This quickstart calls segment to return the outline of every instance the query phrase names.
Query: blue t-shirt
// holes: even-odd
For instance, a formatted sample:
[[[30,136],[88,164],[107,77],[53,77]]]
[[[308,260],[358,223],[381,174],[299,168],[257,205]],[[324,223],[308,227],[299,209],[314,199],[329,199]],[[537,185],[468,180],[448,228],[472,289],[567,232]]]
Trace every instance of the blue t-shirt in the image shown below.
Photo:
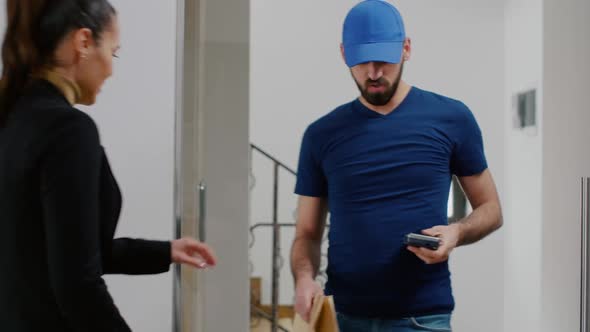
[[[454,307],[448,262],[428,266],[406,249],[403,240],[406,234],[441,225],[447,225],[447,206],[452,175],[467,176],[478,174],[487,169],[481,132],[471,111],[461,102],[413,87],[408,95],[392,113],[382,115],[366,108],[358,99],[339,107],[310,125],[304,135],[301,148],[295,193],[299,195],[317,197],[328,197],[330,220],[326,294],[334,295],[336,309],[341,313],[361,317],[395,318],[451,312]]]

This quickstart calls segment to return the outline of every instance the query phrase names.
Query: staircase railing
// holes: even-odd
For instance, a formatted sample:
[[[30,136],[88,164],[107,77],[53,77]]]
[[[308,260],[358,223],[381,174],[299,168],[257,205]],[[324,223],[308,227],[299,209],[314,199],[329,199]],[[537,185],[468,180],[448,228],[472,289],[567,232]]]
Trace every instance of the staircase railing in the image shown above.
[[[271,311],[270,316],[259,308],[253,308],[253,313],[257,314],[258,316],[271,322],[271,331],[275,332],[279,330],[286,331],[286,329],[278,324],[279,302],[280,271],[284,264],[284,260],[281,251],[281,228],[294,228],[296,224],[295,220],[288,222],[279,222],[279,189],[280,185],[279,178],[279,172],[281,169],[296,178],[296,172],[291,168],[266,151],[251,143],[251,151],[258,153],[273,164],[272,179],[272,218],[271,222],[261,222],[251,225],[250,230],[250,249],[254,246],[255,238],[255,230],[262,228],[272,228],[272,258]],[[323,263],[318,276],[320,282],[326,279],[326,273],[327,257],[323,253],[322,258]],[[256,183],[252,180],[251,191]],[[323,240],[327,241],[327,234]]]

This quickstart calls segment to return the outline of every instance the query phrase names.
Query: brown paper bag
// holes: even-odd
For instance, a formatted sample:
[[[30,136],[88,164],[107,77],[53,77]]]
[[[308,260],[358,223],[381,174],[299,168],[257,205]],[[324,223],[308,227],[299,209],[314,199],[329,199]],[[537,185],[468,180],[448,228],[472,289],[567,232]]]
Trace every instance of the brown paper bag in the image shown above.
[[[326,296],[322,294],[318,294],[314,299],[311,311],[309,323],[305,322],[297,313],[295,316],[293,328],[293,332],[339,332],[334,304],[332,296]]]

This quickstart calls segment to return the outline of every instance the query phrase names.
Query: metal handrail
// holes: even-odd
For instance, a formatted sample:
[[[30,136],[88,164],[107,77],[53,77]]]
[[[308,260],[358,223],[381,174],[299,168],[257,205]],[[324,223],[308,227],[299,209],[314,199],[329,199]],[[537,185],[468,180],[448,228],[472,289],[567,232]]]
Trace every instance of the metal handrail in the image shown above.
[[[255,150],[273,162],[273,191],[272,220],[271,226],[273,227],[272,240],[273,245],[272,252],[272,276],[271,313],[270,317],[264,315],[264,318],[269,319],[271,323],[271,331],[276,332],[281,328],[278,322],[279,282],[281,261],[280,249],[280,230],[281,226],[278,221],[279,180],[279,170],[282,168],[294,176],[296,176],[296,172],[288,166],[264,150],[253,144],[250,144],[252,150]]]
[[[295,176],[297,175],[295,171],[291,168],[277,159],[267,152],[260,148],[254,144],[250,144],[251,148],[255,150],[263,155],[290,173]]]
[[[589,286],[588,265],[589,261],[588,252],[589,225],[588,224],[590,220],[590,178],[584,177],[581,180],[581,258],[581,285],[580,298],[580,332],[587,332],[589,327],[588,316],[588,290]]]

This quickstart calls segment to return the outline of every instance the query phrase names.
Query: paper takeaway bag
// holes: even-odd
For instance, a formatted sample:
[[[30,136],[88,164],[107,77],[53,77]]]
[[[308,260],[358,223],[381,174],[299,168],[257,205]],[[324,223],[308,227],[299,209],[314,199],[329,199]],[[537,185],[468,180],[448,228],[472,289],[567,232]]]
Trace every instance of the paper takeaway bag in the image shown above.
[[[293,332],[339,332],[334,304],[332,296],[326,296],[322,294],[318,294],[314,299],[310,317],[310,323],[305,322],[297,313],[295,316],[293,328]]]

